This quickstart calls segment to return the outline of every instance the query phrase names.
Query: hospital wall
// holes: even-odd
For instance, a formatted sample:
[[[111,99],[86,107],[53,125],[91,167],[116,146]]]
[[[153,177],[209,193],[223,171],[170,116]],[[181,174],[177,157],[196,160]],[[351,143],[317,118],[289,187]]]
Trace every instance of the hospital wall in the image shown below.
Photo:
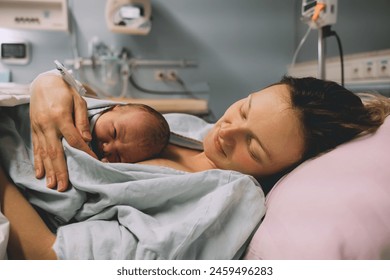
[[[286,66],[290,63],[296,47],[307,26],[299,21],[300,1],[272,0],[152,0],[153,11],[152,32],[146,36],[133,36],[108,32],[104,18],[105,0],[70,0],[70,7],[74,20],[69,34],[65,32],[0,29],[0,38],[9,37],[22,38],[29,41],[32,47],[32,58],[27,66],[0,65],[12,71],[12,81],[19,83],[28,83],[40,72],[54,68],[53,59],[62,61],[74,57],[73,44],[77,45],[78,53],[81,57],[88,57],[88,44],[97,37],[114,49],[128,48],[135,57],[145,59],[189,59],[197,62],[199,66],[192,70],[188,83],[197,83],[206,82],[210,89],[207,93],[213,113],[218,117],[222,115],[227,106],[250,93],[278,80],[286,71]],[[390,2],[377,0],[367,1],[350,1],[340,0],[339,21],[335,27],[341,37],[347,53],[387,48],[390,46],[388,33],[389,19],[386,11],[390,10]],[[316,55],[315,32],[312,32],[307,44],[299,57],[299,61],[303,60],[314,59]],[[336,54],[335,48],[330,44],[329,51]],[[346,2],[353,2],[354,7],[349,7]]]

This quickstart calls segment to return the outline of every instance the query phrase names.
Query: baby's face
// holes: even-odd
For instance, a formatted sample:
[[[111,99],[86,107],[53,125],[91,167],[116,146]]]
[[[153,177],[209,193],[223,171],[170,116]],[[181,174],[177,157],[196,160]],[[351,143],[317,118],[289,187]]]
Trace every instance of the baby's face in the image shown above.
[[[138,108],[131,108],[124,111],[116,107],[111,110],[102,114],[97,121],[93,132],[93,136],[99,159],[105,162],[114,162],[133,163],[148,159],[152,156],[150,147],[146,147],[147,141],[144,136],[145,135],[144,131],[149,128],[146,121],[148,113]]]

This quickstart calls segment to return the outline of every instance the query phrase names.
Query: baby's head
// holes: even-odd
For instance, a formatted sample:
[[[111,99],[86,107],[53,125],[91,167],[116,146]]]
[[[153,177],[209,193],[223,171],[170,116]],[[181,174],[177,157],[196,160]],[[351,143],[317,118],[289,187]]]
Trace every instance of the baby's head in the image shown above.
[[[92,145],[97,156],[103,161],[108,162],[119,162],[134,163],[149,159],[159,155],[168,143],[170,132],[168,124],[164,117],[158,112],[149,106],[142,104],[127,104],[125,105],[117,105],[104,112],[97,120],[93,132],[93,138]]]

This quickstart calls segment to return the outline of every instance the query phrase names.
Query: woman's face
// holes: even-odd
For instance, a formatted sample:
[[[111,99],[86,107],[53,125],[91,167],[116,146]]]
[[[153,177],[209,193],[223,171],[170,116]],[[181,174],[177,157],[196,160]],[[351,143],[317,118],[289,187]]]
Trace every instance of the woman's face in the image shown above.
[[[214,164],[216,168],[235,170],[259,178],[277,173],[292,165],[301,159],[304,149],[304,141],[302,129],[297,113],[292,108],[290,98],[289,88],[285,85],[275,85],[250,95],[246,98],[238,101],[230,107],[207,135],[204,141],[204,151],[209,160]]]

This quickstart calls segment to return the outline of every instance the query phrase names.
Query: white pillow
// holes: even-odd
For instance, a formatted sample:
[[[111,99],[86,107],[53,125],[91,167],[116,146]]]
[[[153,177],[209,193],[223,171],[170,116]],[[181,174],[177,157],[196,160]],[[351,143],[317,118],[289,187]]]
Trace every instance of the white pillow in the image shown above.
[[[250,243],[244,259],[390,259],[390,116],[375,134],[362,137],[349,142],[338,147],[332,151],[317,158],[307,161],[280,180],[267,197],[266,203],[267,209],[265,217]]]

